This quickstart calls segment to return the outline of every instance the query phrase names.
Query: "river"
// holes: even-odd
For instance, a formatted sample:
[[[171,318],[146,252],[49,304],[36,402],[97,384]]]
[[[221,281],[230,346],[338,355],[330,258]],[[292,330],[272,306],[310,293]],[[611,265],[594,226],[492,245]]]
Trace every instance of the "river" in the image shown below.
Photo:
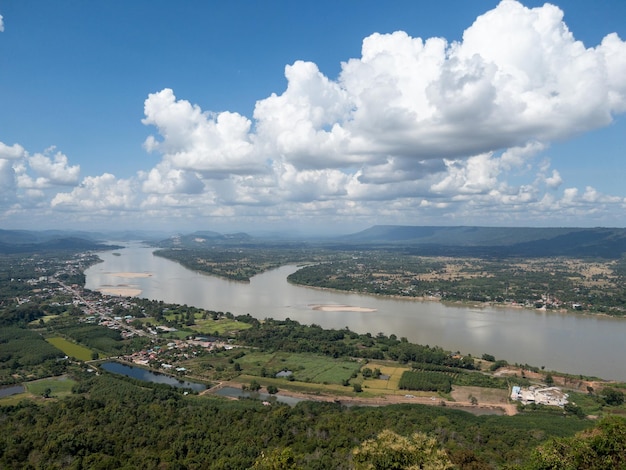
[[[131,289],[141,297],[172,303],[185,304],[217,311],[230,312],[236,315],[248,313],[256,318],[293,319],[305,324],[317,324],[325,328],[347,328],[358,333],[395,334],[415,343],[441,346],[445,349],[479,357],[485,352],[500,359],[573,374],[581,374],[616,380],[626,380],[626,361],[621,360],[623,340],[626,336],[626,320],[601,316],[556,313],[548,311],[493,307],[450,306],[439,302],[395,299],[309,288],[289,284],[285,278],[298,267],[289,265],[257,275],[248,283],[230,281],[190,270],[175,262],[153,255],[153,249],[139,244],[130,244],[122,250],[98,253],[103,262],[89,268],[86,272],[86,288],[94,290],[105,288]],[[348,310],[338,307],[333,311],[333,305],[356,307]],[[326,310],[316,310],[313,306],[326,306]]]

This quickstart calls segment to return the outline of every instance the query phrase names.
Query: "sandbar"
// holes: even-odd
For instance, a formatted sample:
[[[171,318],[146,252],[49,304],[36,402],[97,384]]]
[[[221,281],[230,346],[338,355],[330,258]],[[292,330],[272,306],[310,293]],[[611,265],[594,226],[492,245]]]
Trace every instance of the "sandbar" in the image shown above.
[[[317,304],[309,306],[314,310],[329,312],[361,312],[366,313],[378,311],[374,308],[361,307],[345,305],[329,304]]]
[[[97,290],[103,294],[115,296],[126,297],[135,297],[141,294],[142,290],[137,288],[127,287],[104,287]]]
[[[142,273],[132,272],[119,272],[115,273],[110,274],[116,277],[127,278],[145,278],[150,277],[153,275],[150,273],[145,273],[147,272]]]

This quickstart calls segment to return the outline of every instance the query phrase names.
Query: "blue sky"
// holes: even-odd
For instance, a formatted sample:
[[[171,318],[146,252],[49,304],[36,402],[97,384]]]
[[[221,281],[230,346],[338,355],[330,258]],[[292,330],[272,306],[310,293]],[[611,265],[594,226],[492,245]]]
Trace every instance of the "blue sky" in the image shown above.
[[[438,2],[395,1],[235,2],[95,1],[86,2],[0,1],[0,228],[148,229],[242,231],[279,230],[352,232],[374,224],[537,226],[626,226],[625,154],[626,144],[626,3],[620,0],[535,2],[445,0]]]

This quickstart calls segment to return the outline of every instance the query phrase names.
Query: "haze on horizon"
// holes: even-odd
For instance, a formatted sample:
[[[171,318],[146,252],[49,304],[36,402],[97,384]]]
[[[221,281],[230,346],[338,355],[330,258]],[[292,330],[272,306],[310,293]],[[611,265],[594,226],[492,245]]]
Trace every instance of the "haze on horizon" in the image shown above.
[[[165,1],[58,3],[36,0],[0,5],[0,227],[6,229],[169,230],[354,232],[375,224],[518,226],[626,226],[626,195],[623,182],[626,135],[626,47],[626,4],[616,0],[595,4],[506,0],[482,2],[446,1],[429,3],[400,1],[389,6],[370,1],[302,3],[280,1],[267,5],[190,2],[175,6]]]

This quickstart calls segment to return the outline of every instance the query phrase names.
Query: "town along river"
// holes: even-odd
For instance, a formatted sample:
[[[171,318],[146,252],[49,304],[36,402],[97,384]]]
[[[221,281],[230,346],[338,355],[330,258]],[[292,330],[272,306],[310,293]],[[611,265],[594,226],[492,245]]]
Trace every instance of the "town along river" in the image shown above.
[[[86,272],[86,288],[94,290],[105,289],[169,303],[185,304],[217,311],[230,312],[236,315],[248,313],[256,318],[292,319],[304,324],[316,324],[326,328],[347,328],[358,333],[397,335],[415,343],[434,346],[480,357],[484,352],[514,363],[525,364],[568,373],[595,376],[607,379],[626,380],[626,361],[621,360],[626,329],[626,320],[607,317],[513,308],[454,306],[432,301],[405,300],[309,288],[289,284],[285,278],[298,267],[289,265],[256,276],[248,283],[230,281],[190,270],[175,262],[152,255],[153,249],[135,243],[122,250],[98,253],[104,262],[90,267]]]

